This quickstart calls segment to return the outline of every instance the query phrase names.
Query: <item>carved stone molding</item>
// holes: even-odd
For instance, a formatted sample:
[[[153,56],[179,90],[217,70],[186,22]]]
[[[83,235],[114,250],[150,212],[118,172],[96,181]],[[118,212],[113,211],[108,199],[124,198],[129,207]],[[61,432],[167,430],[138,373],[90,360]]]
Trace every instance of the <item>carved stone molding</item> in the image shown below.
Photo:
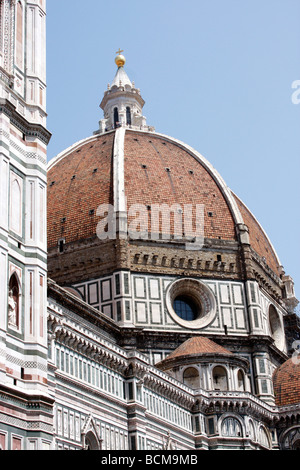
[[[10,120],[25,136],[30,137],[36,137],[40,139],[44,144],[48,145],[51,137],[51,133],[47,129],[42,126],[38,124],[29,123],[27,120],[16,111],[16,108],[9,100],[0,98],[0,111],[7,115]]]

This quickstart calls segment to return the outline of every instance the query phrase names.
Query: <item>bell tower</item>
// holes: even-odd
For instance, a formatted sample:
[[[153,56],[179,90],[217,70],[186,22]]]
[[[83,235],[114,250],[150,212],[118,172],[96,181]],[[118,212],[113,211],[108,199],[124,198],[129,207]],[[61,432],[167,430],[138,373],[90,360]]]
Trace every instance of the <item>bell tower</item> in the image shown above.
[[[10,100],[20,114],[30,121],[46,126],[46,16],[45,12],[46,0],[6,0],[0,0],[0,97]]]
[[[47,379],[47,258],[46,231],[46,187],[47,145],[51,137],[46,127],[46,0],[0,0],[0,386],[3,408],[0,417],[0,446],[9,449],[40,449],[51,445],[52,399],[48,396]],[[19,417],[20,430],[12,432],[15,421],[12,417],[17,413]],[[28,432],[25,424],[28,420],[32,421],[33,436]]]

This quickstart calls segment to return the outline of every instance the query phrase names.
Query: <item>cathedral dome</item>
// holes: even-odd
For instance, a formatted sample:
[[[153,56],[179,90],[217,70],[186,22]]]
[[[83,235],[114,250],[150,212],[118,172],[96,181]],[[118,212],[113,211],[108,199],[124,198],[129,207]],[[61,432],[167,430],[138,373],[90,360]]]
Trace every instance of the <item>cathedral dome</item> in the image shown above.
[[[296,404],[300,402],[300,363],[298,358],[292,357],[281,365],[278,369],[275,370],[273,377],[273,384],[275,397],[275,401],[277,406],[285,406],[292,405]]]
[[[202,205],[204,209],[204,237],[208,239],[233,241],[237,241],[237,226],[244,224],[248,227],[251,246],[277,276],[280,262],[268,238],[258,222],[242,202],[231,192],[215,169],[197,152],[178,140],[153,132],[136,130],[125,128],[120,142],[116,129],[100,135],[95,135],[76,144],[51,161],[48,168],[48,248],[56,248],[60,239],[64,238],[66,245],[96,236],[96,228],[100,219],[97,215],[98,206],[109,204],[116,206],[119,202],[120,193],[128,208],[138,204],[147,207],[157,204],[177,205],[183,208],[186,205]],[[115,156],[118,147],[122,155],[122,167],[117,167]]]
[[[252,266],[245,267],[245,261],[254,258],[259,265],[258,272],[259,277],[264,272],[275,279],[276,287],[272,287],[274,295],[281,296],[281,290],[277,288],[281,273],[280,262],[266,234],[251,212],[230,189],[216,170],[199,152],[177,139],[155,132],[154,128],[147,125],[142,113],[145,102],[124,69],[125,58],[117,56],[118,68],[114,80],[105,93],[100,105],[105,116],[99,123],[99,129],[91,136],[75,144],[50,161],[48,168],[48,242],[50,274],[60,269],[62,274],[70,265],[75,266],[74,259],[69,259],[64,267],[53,258],[58,247],[69,246],[76,247],[83,242],[93,240],[93,247],[105,239],[104,228],[105,216],[112,210],[107,220],[115,223],[114,229],[126,229],[126,240],[167,241],[183,250],[192,241],[194,245],[188,247],[199,252],[204,245],[211,249],[212,256],[202,259],[202,269],[226,271],[230,277],[235,269],[237,278],[255,278]],[[120,265],[110,263],[110,271],[117,269]],[[86,256],[81,255],[80,266],[86,262]],[[201,262],[194,259],[193,264],[199,267]],[[102,223],[102,231],[99,237],[99,227]],[[218,252],[224,253],[226,260]],[[177,256],[183,260],[182,253]],[[79,281],[79,274],[74,277]],[[233,254],[227,256],[229,250]],[[170,226],[165,226],[166,220]],[[201,245],[196,245],[195,240]]]

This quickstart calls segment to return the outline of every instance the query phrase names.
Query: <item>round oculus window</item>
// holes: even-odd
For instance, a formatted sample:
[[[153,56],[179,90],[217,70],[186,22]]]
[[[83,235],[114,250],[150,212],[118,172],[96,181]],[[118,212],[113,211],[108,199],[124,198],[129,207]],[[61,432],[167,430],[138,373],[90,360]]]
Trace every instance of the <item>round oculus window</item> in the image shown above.
[[[178,295],[174,300],[173,304],[173,308],[175,312],[181,319],[189,321],[196,321],[199,316],[201,312],[199,310],[199,306],[192,297],[191,297],[187,295]]]
[[[210,288],[198,280],[194,279],[179,279],[171,284],[167,290],[166,297],[167,309],[174,321],[184,327],[197,329],[205,327],[213,321],[216,313],[216,300]]]

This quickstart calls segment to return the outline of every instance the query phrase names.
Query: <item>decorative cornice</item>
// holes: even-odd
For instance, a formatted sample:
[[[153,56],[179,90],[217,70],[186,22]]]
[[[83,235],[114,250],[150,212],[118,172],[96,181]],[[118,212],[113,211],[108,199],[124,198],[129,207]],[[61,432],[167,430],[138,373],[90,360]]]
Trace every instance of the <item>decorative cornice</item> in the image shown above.
[[[109,350],[99,343],[97,344],[81,336],[80,333],[73,331],[64,324],[64,322],[58,320],[54,315],[50,314],[48,317],[48,324],[50,331],[50,339],[54,339],[61,344],[87,357],[96,362],[98,362],[119,373],[124,374],[127,369],[128,365],[126,358],[123,358],[113,351]]]
[[[47,129],[42,126],[43,125],[28,122],[25,118],[18,113],[15,106],[7,99],[0,98],[0,111],[7,115],[12,123],[27,137],[36,137],[40,139],[44,144],[48,145],[52,135]]]
[[[277,408],[267,404],[253,395],[249,392],[225,391],[202,391],[197,397],[198,403],[198,411],[202,411],[206,413],[224,413],[228,411],[235,412],[239,414],[246,414],[271,423],[277,415]]]
[[[46,394],[35,394],[37,395],[28,394],[24,391],[11,387],[2,384],[0,387],[0,396],[2,403],[5,399],[8,403],[8,401],[16,407],[20,407],[25,410],[38,409],[48,412],[52,415],[52,408],[54,404],[54,399]]]
[[[12,88],[14,83],[14,76],[8,73],[4,68],[0,67],[0,80],[2,80],[5,84],[7,86],[10,88]]]
[[[120,330],[114,321],[103,314],[85,302],[74,296],[72,293],[68,292],[50,279],[48,279],[48,297],[57,300],[60,304],[60,305],[70,309],[72,312],[77,313],[83,318],[87,319],[90,323],[104,329],[104,331],[108,331],[111,333],[119,334]]]
[[[124,90],[126,89],[122,86],[115,90],[109,90],[104,93],[104,96],[102,101],[100,105],[100,107],[103,111],[109,100],[120,98],[133,97],[140,105],[142,108],[145,104],[145,102],[139,93],[136,89],[130,90]]]

